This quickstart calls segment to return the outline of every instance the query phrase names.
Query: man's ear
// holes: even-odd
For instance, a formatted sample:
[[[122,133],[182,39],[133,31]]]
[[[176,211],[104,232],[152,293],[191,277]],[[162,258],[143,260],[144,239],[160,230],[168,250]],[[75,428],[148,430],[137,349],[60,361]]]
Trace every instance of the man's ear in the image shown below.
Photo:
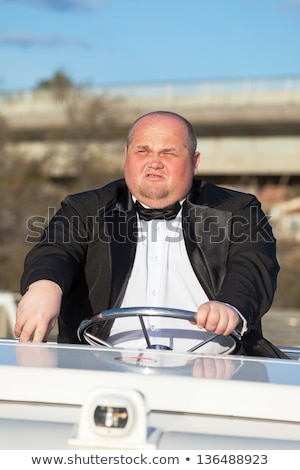
[[[197,174],[198,166],[200,162],[200,152],[196,151],[193,158],[194,168],[194,172],[195,176]]]

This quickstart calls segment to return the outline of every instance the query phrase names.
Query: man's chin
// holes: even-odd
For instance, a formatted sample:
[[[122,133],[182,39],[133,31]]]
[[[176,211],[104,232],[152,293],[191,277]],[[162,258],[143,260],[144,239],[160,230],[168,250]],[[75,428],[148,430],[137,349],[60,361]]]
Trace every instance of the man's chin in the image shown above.
[[[151,184],[151,187],[143,186],[145,187],[140,188],[139,193],[142,198],[151,201],[156,201],[158,202],[169,198],[170,194],[169,193],[165,188],[159,187],[159,184]]]

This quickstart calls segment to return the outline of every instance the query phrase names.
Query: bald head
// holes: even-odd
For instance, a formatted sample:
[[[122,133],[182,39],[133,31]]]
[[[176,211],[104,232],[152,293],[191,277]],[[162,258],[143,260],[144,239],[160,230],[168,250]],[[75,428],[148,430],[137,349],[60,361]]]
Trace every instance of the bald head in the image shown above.
[[[145,114],[135,120],[129,129],[126,144],[128,148],[132,140],[136,125],[141,121],[146,118],[150,117],[168,117],[172,118],[177,119],[185,126],[186,130],[186,142],[185,144],[189,151],[191,157],[192,159],[194,155],[197,147],[197,138],[193,127],[189,121],[182,116],[176,113],[169,111],[154,111]]]

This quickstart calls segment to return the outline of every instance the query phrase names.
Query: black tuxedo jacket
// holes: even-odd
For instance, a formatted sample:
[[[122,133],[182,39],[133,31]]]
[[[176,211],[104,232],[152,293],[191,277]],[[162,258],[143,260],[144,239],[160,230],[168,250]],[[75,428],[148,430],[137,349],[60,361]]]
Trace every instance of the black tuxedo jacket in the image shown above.
[[[40,279],[49,279],[59,284],[64,293],[59,321],[59,342],[78,342],[76,331],[81,320],[105,309],[120,306],[124,295],[134,261],[137,239],[136,215],[132,199],[124,180],[111,182],[103,188],[69,196],[63,201],[60,209],[49,223],[40,241],[27,255],[21,283],[21,293],[25,292],[28,285]],[[279,268],[276,257],[276,243],[270,226],[256,198],[252,195],[218,187],[207,181],[195,179],[191,190],[183,205],[182,218],[184,237],[189,258],[196,274],[209,299],[213,299],[231,304],[241,312],[248,322],[250,332],[243,336],[247,353],[258,354],[254,346],[261,338],[261,317],[270,308],[276,287],[276,281]],[[102,333],[104,337],[108,335],[112,324],[107,324]]]

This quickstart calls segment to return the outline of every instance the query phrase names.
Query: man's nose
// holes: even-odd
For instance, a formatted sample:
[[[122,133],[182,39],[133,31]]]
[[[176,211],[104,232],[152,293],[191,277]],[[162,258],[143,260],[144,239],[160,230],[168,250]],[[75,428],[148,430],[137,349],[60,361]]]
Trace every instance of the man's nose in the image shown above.
[[[151,154],[148,161],[148,166],[152,168],[162,168],[163,166],[163,162],[161,157],[159,153],[157,152],[155,152]]]

